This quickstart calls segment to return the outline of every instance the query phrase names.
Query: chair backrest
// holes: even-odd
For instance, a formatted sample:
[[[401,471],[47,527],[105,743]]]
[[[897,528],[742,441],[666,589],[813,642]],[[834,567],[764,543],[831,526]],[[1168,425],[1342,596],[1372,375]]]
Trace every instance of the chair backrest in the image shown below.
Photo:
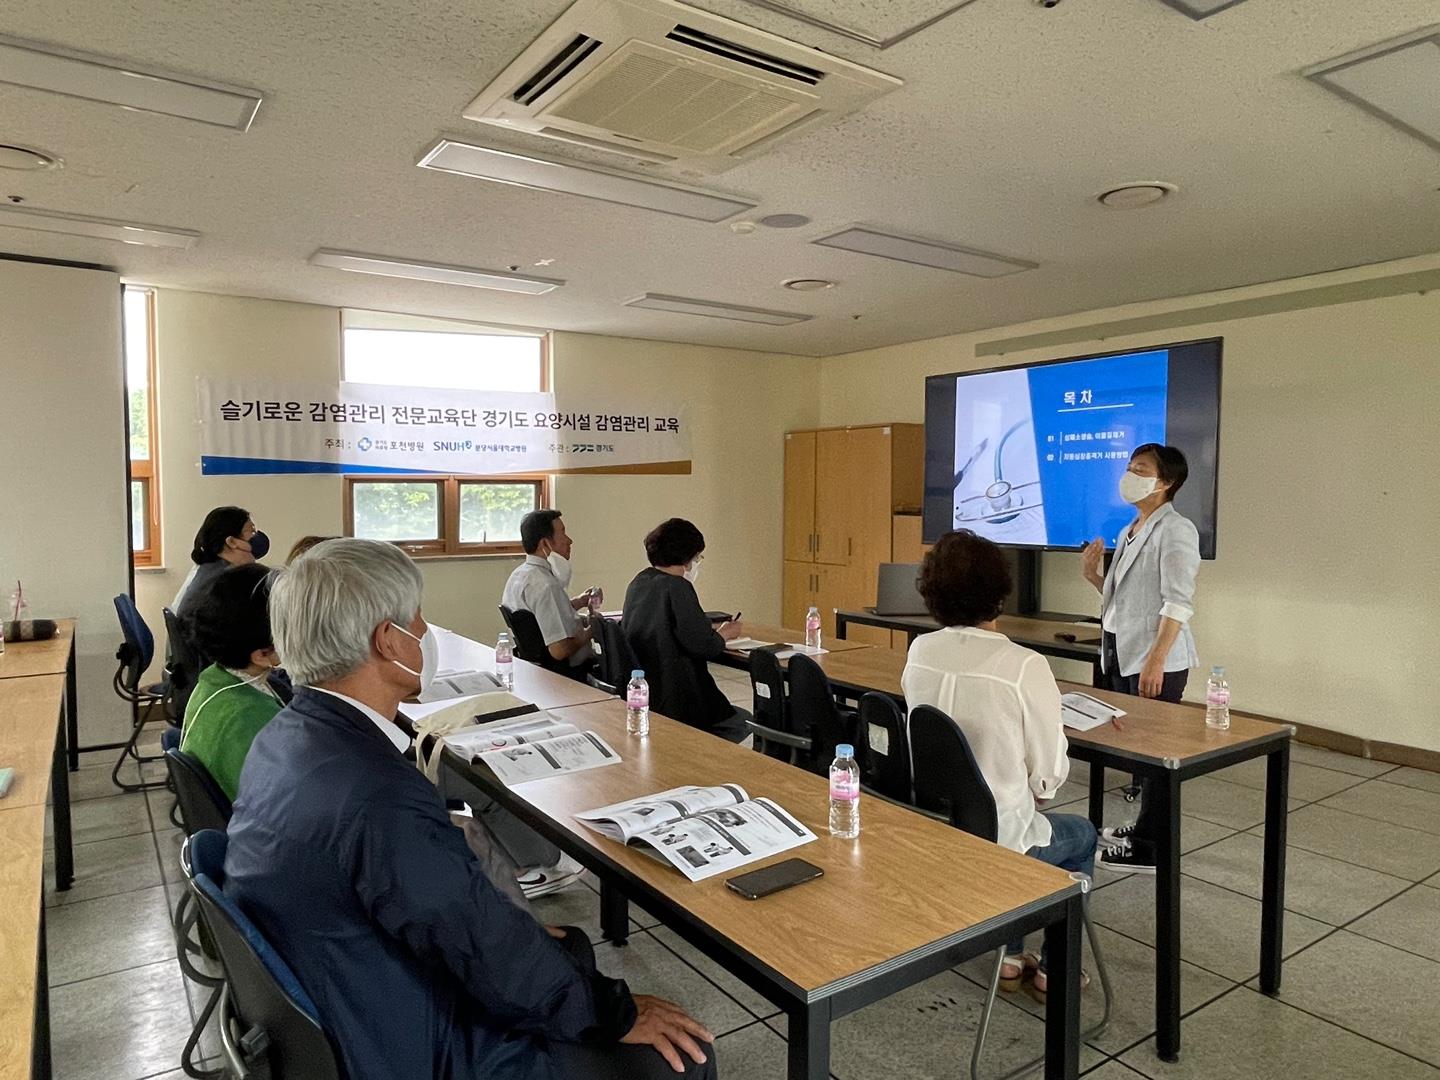
[[[174,785],[186,834],[193,835],[203,830],[217,830],[223,832],[227,827],[232,814],[231,801],[201,762],[192,754],[177,748],[165,750],[168,773]]]
[[[227,992],[243,1034],[258,1030],[264,1034],[266,1063],[272,1080],[340,1080],[342,1073],[334,1050],[322,1026],[316,1007],[287,964],[266,940],[260,930],[223,891],[223,862],[228,839],[223,832],[203,829],[186,842],[186,858],[182,860],[206,925],[216,945],[225,974]]]
[[[998,834],[998,821],[995,801],[962,730],[949,716],[932,706],[918,706],[909,713],[908,730],[915,807],[948,817],[955,827],[994,843]]]
[[[183,718],[188,701],[200,674],[208,662],[200,652],[185,624],[175,612],[166,606],[163,611],[167,637],[168,669],[173,713],[177,721]]]
[[[858,750],[863,783],[881,795],[908,804],[913,798],[910,756],[903,712],[895,700],[887,694],[871,692],[861,697],[859,715]]]
[[[773,649],[755,649],[750,654],[750,675],[753,698],[753,714],[756,721],[767,728],[789,734],[797,734],[790,724],[785,689],[785,676]]]
[[[518,658],[550,668],[554,666],[555,660],[545,643],[536,619],[533,613],[522,609],[511,610],[501,605],[500,610],[503,618],[513,634],[514,642],[514,653]]]
[[[807,735],[812,741],[811,756],[812,766],[816,769],[827,768],[835,755],[835,748],[842,743],[855,743],[853,714],[843,714],[836,704],[827,676],[817,663],[808,656],[796,655],[789,659],[788,717],[791,728],[796,734]]]
[[[122,632],[122,647],[116,654],[124,668],[122,682],[123,687],[132,694],[138,692],[141,678],[154,659],[154,639],[151,631],[128,594],[118,594],[113,600]]]
[[[638,666],[621,622],[597,616],[595,623],[597,644],[599,653],[599,680],[623,696],[632,671]]]

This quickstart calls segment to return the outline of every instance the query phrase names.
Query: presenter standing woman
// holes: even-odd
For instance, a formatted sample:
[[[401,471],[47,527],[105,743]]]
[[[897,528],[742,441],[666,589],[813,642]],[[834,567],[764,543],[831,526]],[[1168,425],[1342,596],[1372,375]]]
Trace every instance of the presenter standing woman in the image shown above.
[[[1187,460],[1178,448],[1149,442],[1135,449],[1119,485],[1122,498],[1137,508],[1137,516],[1119,536],[1108,573],[1104,567],[1104,541],[1096,538],[1082,552],[1082,573],[1101,595],[1102,661],[1106,689],[1171,702],[1181,701],[1190,670],[1198,661],[1191,625],[1195,582],[1200,560],[1198,531],[1193,523],[1174,509],[1173,500],[1188,476]],[[1157,831],[1163,826],[1154,812],[1153,801],[1142,784],[1142,807],[1135,824],[1104,832],[1100,863],[1120,872],[1155,873]]]

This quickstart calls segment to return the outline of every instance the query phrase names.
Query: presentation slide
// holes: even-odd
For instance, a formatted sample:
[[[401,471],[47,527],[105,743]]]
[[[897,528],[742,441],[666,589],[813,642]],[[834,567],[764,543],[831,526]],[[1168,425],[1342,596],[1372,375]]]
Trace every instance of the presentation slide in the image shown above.
[[[1038,548],[1079,548],[1097,536],[1110,545],[1136,512],[1119,496],[1118,483],[1135,447],[1151,442],[1179,444],[1190,462],[1191,476],[1176,507],[1196,519],[1208,555],[1213,555],[1215,448],[1218,437],[1219,342],[1069,360],[985,372],[932,377],[927,387],[927,459],[925,533],[928,542],[947,529],[966,528],[1002,544]]]

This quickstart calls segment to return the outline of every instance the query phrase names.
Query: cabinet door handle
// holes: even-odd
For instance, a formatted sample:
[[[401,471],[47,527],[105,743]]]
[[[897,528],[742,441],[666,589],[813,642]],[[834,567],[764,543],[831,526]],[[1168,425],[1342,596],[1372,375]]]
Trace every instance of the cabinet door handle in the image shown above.
[[[847,556],[853,556],[853,537],[847,537]]]

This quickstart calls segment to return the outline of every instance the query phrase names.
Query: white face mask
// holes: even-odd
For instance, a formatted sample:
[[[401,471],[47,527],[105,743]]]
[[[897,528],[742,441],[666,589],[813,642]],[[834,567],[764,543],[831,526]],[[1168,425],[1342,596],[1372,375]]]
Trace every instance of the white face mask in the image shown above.
[[[697,579],[702,565],[698,559],[687,566],[683,573],[683,577],[693,585]]]
[[[418,637],[400,625],[392,622],[393,627],[419,643],[422,656],[422,670],[417,672],[396,660],[390,661],[419,680],[420,685],[416,696],[422,695],[430,688],[438,669],[438,644],[432,631],[428,626],[423,636]]]
[[[564,589],[568,587],[572,579],[573,569],[568,559],[553,550],[546,558],[561,588]]]
[[[1158,478],[1141,476],[1127,470],[1121,477],[1119,483],[1119,493],[1126,502],[1132,504],[1137,504],[1152,494],[1158,485]]]

